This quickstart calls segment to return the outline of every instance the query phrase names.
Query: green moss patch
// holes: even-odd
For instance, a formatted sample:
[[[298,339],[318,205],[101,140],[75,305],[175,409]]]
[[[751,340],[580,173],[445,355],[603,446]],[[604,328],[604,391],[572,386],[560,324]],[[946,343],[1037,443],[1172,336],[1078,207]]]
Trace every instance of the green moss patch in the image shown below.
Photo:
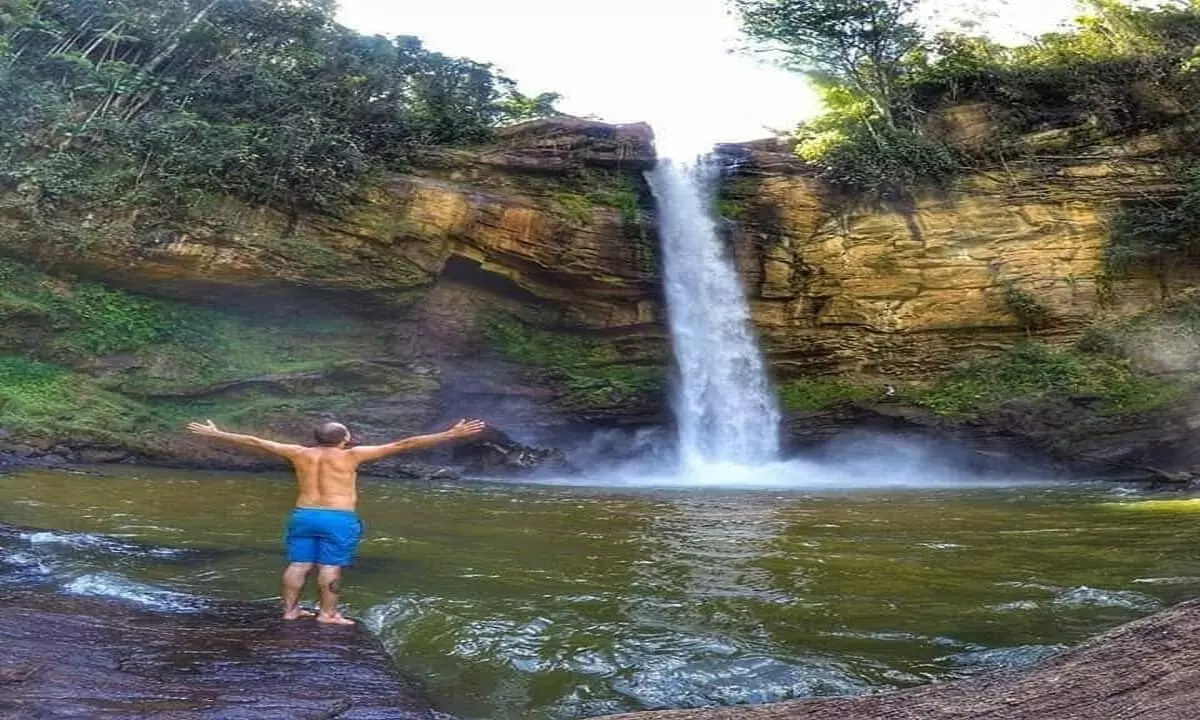
[[[614,345],[593,338],[532,328],[514,318],[496,313],[486,316],[482,322],[482,332],[504,359],[540,370],[563,390],[559,403],[572,409],[600,409],[620,405],[633,397],[661,392],[666,379],[662,367],[623,361]]]
[[[1183,397],[1195,383],[1184,380],[1166,380],[1139,375],[1132,370],[1127,362],[1116,358],[1086,355],[1071,349],[1056,349],[1040,343],[1023,343],[999,357],[970,363],[955,371],[918,397],[919,403],[940,414],[961,417],[973,416],[1011,399],[1036,399],[1055,396],[1094,397],[1104,401],[1109,412],[1137,412],[1164,406]]]
[[[387,355],[386,338],[370,323],[348,316],[247,315],[139,295],[99,284],[52,277],[31,266],[7,259],[0,264],[0,427],[31,435],[129,443],[136,436],[176,429],[186,420],[203,417],[262,426],[279,417],[338,411],[376,391],[384,395],[400,391],[411,378],[402,371],[355,361]],[[285,382],[251,383],[233,393],[208,390],[262,376],[285,377]],[[314,378],[287,382],[286,377],[314,373]]]
[[[793,411],[813,411],[826,409],[842,402],[851,401],[863,401],[878,397],[880,390],[876,387],[870,387],[835,378],[823,378],[819,377],[794,380],[779,385],[778,393],[782,409]]]
[[[109,439],[143,429],[149,418],[147,410],[129,399],[100,387],[92,379],[60,366],[19,357],[0,357],[0,427],[37,435],[82,436],[98,439]]]
[[[0,259],[0,321],[30,314],[42,317],[56,333],[52,347],[38,348],[42,354],[67,359],[135,350],[156,344],[178,341],[203,343],[213,336],[206,315],[176,304],[116,290],[94,283],[70,283],[52,278],[28,266],[9,260]]]

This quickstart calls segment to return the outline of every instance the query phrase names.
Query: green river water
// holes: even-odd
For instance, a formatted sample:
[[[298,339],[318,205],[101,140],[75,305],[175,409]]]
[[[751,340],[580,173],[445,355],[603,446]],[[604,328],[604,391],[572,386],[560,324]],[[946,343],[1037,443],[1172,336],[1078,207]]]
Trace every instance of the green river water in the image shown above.
[[[1135,493],[1101,485],[834,492],[616,489],[474,483],[412,484],[367,479],[361,498],[367,536],[344,595],[350,611],[376,629],[401,669],[424,680],[440,708],[465,718],[563,720],[631,709],[746,703],[906,686],[1035,660],[1102,630],[1200,593],[1200,502]],[[110,468],[95,476],[33,471],[0,478],[0,522],[42,528],[0,552],[3,563],[71,592],[110,595],[165,607],[185,608],[206,598],[272,599],[281,563],[281,528],[294,493],[288,477]],[[124,541],[154,545],[149,553]]]

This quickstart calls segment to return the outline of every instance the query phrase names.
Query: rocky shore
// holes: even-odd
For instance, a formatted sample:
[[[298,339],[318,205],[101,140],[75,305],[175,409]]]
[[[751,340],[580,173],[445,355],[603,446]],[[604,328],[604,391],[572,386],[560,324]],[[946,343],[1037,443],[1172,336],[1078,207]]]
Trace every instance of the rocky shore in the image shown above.
[[[9,720],[41,720],[47,718],[84,718],[91,720],[266,720],[298,719],[347,720],[434,720],[448,717],[435,712],[416,684],[397,675],[379,642],[364,629],[321,626],[312,621],[282,622],[272,607],[246,603],[213,604],[204,612],[180,614],[154,612],[107,600],[27,591],[0,594],[0,716]]]

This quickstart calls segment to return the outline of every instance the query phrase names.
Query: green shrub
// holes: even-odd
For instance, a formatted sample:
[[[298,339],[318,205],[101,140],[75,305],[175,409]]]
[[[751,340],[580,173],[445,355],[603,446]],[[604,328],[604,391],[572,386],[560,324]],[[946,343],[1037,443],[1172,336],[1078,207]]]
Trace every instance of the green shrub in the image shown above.
[[[1004,296],[1004,302],[1007,309],[1020,323],[1027,333],[1044,327],[1048,322],[1050,317],[1048,309],[1031,293],[1023,289],[1014,282],[1009,282],[1006,286]]]
[[[1112,218],[1110,239],[1106,254],[1106,273],[1119,276],[1136,268],[1149,268],[1159,279],[1165,299],[1172,264],[1196,253],[1200,248],[1200,168],[1194,167],[1182,173],[1180,180],[1184,187],[1184,195],[1178,200],[1144,201],[1120,207]]]
[[[1006,107],[1007,133],[992,138],[982,153],[998,157],[1016,135],[1048,122],[1060,127],[1065,123],[1091,127],[1103,134],[1113,134],[1161,124],[1174,116],[1170,107],[1197,91],[1197,78],[1189,62],[1200,39],[1200,14],[1195,7],[1137,7],[1112,0],[1089,1],[1087,11],[1069,31],[1048,33],[1023,46],[1004,47],[983,38],[947,33],[936,36],[924,51],[914,54],[907,78],[908,92],[918,113],[964,99],[988,99]]]
[[[380,170],[402,167],[429,145],[478,143],[492,137],[492,127],[512,121],[557,114],[553,92],[529,98],[490,65],[430,51],[415,37],[364,36],[336,24],[334,3],[324,1],[187,3],[180,0],[141,0],[134,2],[0,2],[0,135],[0,184],[20,186],[34,212],[60,205],[135,204],[154,209],[184,209],[195,191],[230,194],[253,203],[268,203],[284,209],[337,210]]]
[[[936,139],[925,137],[911,129],[895,126],[878,117],[869,101],[846,88],[834,86],[821,89],[828,110],[826,114],[798,129],[796,152],[800,158],[817,167],[822,178],[845,193],[876,200],[906,200],[921,185],[944,187],[958,172],[960,163],[951,149]]]
[[[744,202],[727,197],[718,197],[717,206],[718,215],[727,219],[736,221],[744,219],[747,214],[747,209]]]

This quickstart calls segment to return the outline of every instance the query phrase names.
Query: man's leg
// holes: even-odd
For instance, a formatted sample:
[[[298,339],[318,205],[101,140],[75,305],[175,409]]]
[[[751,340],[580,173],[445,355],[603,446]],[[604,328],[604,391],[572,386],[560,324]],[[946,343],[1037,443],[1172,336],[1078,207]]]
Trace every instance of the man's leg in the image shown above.
[[[313,533],[310,519],[304,511],[297,509],[292,514],[287,525],[285,541],[289,563],[282,576],[283,619],[288,620],[312,617],[312,613],[300,609],[298,603],[308,575],[318,560],[319,540]]]
[[[318,565],[318,576],[317,580],[320,600],[320,611],[317,617],[317,622],[340,625],[353,625],[354,621],[343,617],[338,609],[341,580],[341,566],[327,565]]]
[[[345,618],[338,610],[338,603],[341,587],[342,568],[352,564],[359,540],[362,534],[363,526],[356,513],[348,512],[337,512],[330,516],[327,536],[322,538],[318,548],[318,585],[320,597],[320,610],[317,620],[324,623],[344,625],[353,625],[354,621]]]
[[[313,617],[312,613],[299,608],[299,599],[308,575],[314,567],[314,562],[293,562],[288,565],[283,574],[282,583],[282,593],[284,609],[283,620],[294,620],[307,617]]]

